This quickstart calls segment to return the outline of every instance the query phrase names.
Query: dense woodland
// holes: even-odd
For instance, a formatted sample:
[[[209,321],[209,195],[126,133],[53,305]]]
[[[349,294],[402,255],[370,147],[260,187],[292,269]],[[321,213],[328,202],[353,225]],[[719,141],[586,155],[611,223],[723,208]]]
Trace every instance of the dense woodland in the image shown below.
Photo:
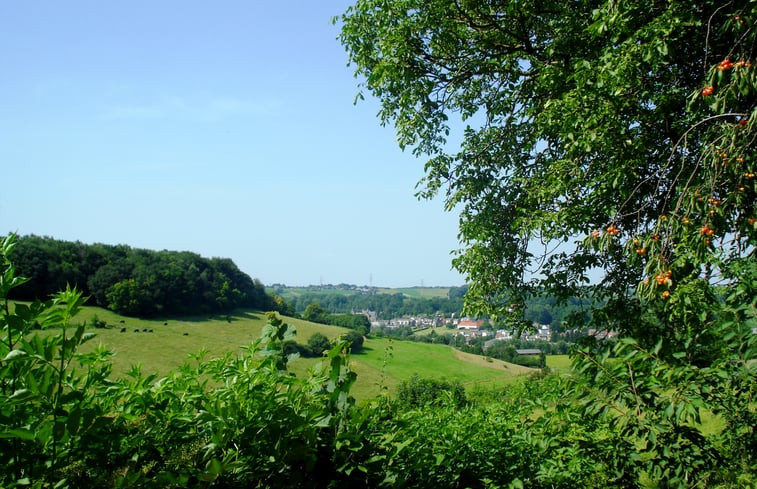
[[[14,255],[14,260],[19,274],[30,280],[13,291],[13,298],[23,300],[45,300],[68,286],[75,287],[90,298],[90,304],[101,306],[125,315],[145,317],[176,314],[219,313],[228,312],[240,306],[262,310],[276,310],[277,305],[258,280],[254,280],[244,273],[229,258],[205,258],[191,252],[155,251],[133,248],[123,245],[87,244],[31,235],[20,237]]]

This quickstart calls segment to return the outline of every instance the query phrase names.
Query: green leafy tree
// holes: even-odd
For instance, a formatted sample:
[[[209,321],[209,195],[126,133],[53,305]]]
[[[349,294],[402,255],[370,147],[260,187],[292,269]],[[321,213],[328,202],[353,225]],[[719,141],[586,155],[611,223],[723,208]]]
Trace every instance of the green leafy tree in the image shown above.
[[[756,158],[757,98],[757,4],[753,1],[546,1],[358,0],[342,17],[341,38],[363,88],[379,98],[381,123],[395,125],[400,145],[427,159],[419,196],[428,198],[443,194],[447,210],[459,210],[461,249],[452,264],[468,278],[467,311],[524,322],[526,298],[542,294],[590,300],[592,310],[566,318],[568,328],[583,326],[621,333],[622,340],[579,350],[576,356],[581,416],[609,419],[620,412],[615,429],[624,441],[608,464],[621,476],[617,483],[637,485],[641,474],[660,485],[677,487],[698,484],[753,482],[754,429],[755,360],[757,215]],[[697,427],[704,410],[729,420],[729,433],[709,441]]]
[[[146,292],[146,286],[137,282],[135,279],[127,279],[114,284],[107,293],[108,307],[118,313],[121,314],[134,316],[143,313],[146,305],[149,301]]]
[[[349,347],[349,351],[352,353],[358,353],[362,350],[364,342],[364,336],[355,330],[351,330],[346,333],[340,337],[341,341],[345,342]]]
[[[725,255],[731,262],[751,255],[749,244],[754,242],[754,131],[755,71],[753,60],[755,11],[754,2],[650,2],[521,2],[360,0],[343,15],[341,37],[364,88],[380,98],[380,122],[395,124],[400,145],[429,158],[419,194],[427,198],[443,192],[448,209],[460,209],[460,237],[464,246],[453,265],[468,277],[467,308],[497,314],[519,310],[527,294],[585,295],[584,286],[598,269],[605,272],[595,290],[608,297],[610,326],[633,330],[636,304],[627,293],[649,278],[649,285],[638,290],[646,300],[658,299],[669,286],[656,284],[654,277],[673,268],[673,284],[705,278],[704,265]],[[449,145],[455,119],[466,121],[459,146]]]
[[[323,352],[328,351],[331,347],[331,343],[327,337],[321,333],[315,333],[307,340],[307,346],[311,349],[313,356],[321,356]]]
[[[325,317],[328,313],[317,303],[310,303],[305,309],[302,316],[305,320],[322,323]]]

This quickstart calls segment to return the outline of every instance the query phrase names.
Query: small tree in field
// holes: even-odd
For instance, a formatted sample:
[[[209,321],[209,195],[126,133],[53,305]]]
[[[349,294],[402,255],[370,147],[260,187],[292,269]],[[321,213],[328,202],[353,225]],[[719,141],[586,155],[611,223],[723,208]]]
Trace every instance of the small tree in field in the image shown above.
[[[307,345],[311,350],[314,356],[320,356],[331,348],[331,343],[326,336],[321,333],[315,333],[307,340]]]

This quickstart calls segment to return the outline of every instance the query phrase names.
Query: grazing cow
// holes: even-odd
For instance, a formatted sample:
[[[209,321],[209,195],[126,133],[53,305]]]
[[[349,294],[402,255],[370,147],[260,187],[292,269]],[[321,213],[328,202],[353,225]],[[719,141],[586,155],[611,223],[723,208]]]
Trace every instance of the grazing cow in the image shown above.
[[[135,329],[134,332],[137,333],[141,330],[138,329]]]
[[[126,332],[126,328],[124,327],[125,328],[121,328],[120,332],[122,333]]]
[[[186,332],[182,334],[185,336],[188,336],[190,334]]]

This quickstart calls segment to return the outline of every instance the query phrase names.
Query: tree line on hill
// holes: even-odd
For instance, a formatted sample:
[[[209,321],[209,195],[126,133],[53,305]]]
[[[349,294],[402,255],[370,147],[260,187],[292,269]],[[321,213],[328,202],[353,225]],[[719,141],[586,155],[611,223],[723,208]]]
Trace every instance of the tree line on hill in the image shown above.
[[[312,303],[307,306],[301,317],[308,321],[318,323],[344,327],[359,332],[362,336],[369,333],[371,326],[370,322],[366,316],[362,314],[352,314],[348,313],[342,314],[330,314],[317,303]]]
[[[353,311],[370,310],[376,312],[379,318],[386,319],[411,315],[433,315],[437,313],[445,315],[459,314],[463,307],[462,297],[464,293],[465,287],[451,287],[447,297],[413,298],[401,293],[386,294],[380,293],[373,289],[346,294],[338,291],[328,289],[323,291],[309,291],[297,294],[289,293],[288,288],[278,287],[273,290],[292,304],[297,312],[302,313],[310,304],[317,303],[325,310],[332,313],[349,313]]]
[[[316,304],[326,312],[334,314],[345,314],[357,311],[369,310],[375,312],[379,319],[389,319],[407,316],[429,316],[440,315],[444,317],[461,316],[463,312],[463,302],[468,286],[450,287],[446,297],[429,297],[425,298],[409,297],[402,293],[380,293],[373,289],[363,290],[350,289],[350,293],[345,293],[332,287],[317,290],[294,293],[286,287],[278,286],[273,289],[276,295],[283,297],[293,308],[295,313],[304,314],[309,305]],[[566,323],[571,323],[571,316],[579,316],[582,323],[586,318],[587,303],[576,297],[570,297],[563,301],[551,296],[546,297],[534,295],[527,298],[523,315],[524,320],[530,323],[537,323],[552,326],[553,331],[558,332],[564,329]]]
[[[74,286],[90,298],[90,302],[124,315],[145,317],[176,314],[225,313],[239,307],[246,307],[263,310],[279,310],[283,302],[267,294],[262,283],[244,273],[229,258],[205,258],[195,253],[183,251],[156,251],[134,248],[124,245],[88,244],[31,235],[18,238],[13,257],[19,274],[29,279],[26,283],[15,289],[12,298],[19,300],[46,299],[58,291],[65,289],[67,285]]]

